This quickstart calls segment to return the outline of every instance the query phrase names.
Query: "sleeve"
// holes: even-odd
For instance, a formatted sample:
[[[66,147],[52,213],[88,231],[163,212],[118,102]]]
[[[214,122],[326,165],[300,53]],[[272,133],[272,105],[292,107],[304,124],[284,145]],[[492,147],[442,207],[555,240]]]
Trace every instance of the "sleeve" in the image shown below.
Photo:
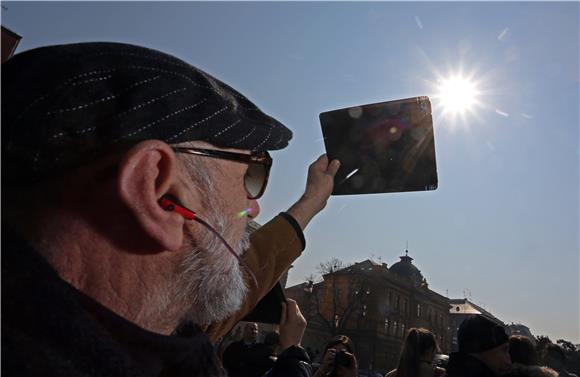
[[[288,213],[282,213],[255,231],[250,237],[250,247],[244,253],[242,257],[245,262],[254,273],[258,282],[258,287],[254,286],[252,280],[246,275],[246,281],[249,287],[247,295],[239,310],[227,319],[211,324],[206,330],[212,342],[226,334],[245,316],[255,307],[259,300],[265,296],[277,282],[281,276],[300,255],[305,245],[303,233],[296,221]]]
[[[312,373],[310,362],[307,352],[303,348],[296,346],[292,346],[284,351],[278,358],[274,366],[269,373],[269,377],[310,377]]]

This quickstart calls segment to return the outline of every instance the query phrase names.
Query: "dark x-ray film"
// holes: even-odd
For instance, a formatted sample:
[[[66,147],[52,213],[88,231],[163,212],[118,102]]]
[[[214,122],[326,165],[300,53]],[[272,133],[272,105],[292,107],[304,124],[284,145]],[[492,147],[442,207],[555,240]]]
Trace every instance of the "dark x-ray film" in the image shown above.
[[[341,165],[335,177],[333,195],[343,195],[435,190],[438,185],[431,106],[428,96],[418,97],[346,108],[320,113],[320,120],[327,154],[330,159],[340,159]]]
[[[281,284],[278,282],[258,303],[254,309],[241,320],[243,321],[274,324],[279,324],[282,312],[282,305],[286,300]]]

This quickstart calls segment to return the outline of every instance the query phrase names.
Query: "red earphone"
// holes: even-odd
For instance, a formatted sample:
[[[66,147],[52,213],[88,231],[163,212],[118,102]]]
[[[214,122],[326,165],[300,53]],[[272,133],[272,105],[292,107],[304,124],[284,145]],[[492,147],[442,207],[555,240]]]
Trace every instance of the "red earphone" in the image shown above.
[[[162,208],[168,211],[173,211],[181,215],[185,218],[191,220],[195,220],[197,216],[195,212],[185,207],[180,203],[178,199],[170,195],[163,195],[159,201]]]
[[[241,257],[235,252],[224,238],[211,226],[208,223],[197,216],[196,212],[189,209],[181,204],[179,200],[172,195],[166,194],[159,199],[160,206],[165,210],[174,212],[189,220],[193,220],[201,224],[213,233],[225,245],[227,249],[238,261],[246,270],[252,279],[256,287],[258,287],[258,283],[255,275],[253,272]]]

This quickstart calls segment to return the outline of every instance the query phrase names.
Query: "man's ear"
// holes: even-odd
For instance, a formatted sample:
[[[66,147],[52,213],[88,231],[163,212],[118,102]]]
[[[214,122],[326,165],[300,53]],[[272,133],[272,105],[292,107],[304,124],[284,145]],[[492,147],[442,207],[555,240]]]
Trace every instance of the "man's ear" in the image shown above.
[[[177,160],[173,151],[170,146],[163,142],[155,140],[148,140],[137,144],[126,153],[119,167],[117,183],[117,190],[121,201],[133,215],[136,221],[145,234],[152,240],[157,243],[160,250],[176,251],[181,247],[183,240],[183,229],[184,219],[176,213],[167,211],[162,208],[158,201],[161,196],[170,191],[175,191],[179,181],[177,177],[178,171]]]

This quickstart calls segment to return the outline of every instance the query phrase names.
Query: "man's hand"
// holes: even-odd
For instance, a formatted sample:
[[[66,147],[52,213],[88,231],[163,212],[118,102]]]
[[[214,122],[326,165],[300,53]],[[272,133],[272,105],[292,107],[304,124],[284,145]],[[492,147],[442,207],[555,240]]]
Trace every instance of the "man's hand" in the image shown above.
[[[301,313],[296,301],[290,299],[286,299],[286,303],[282,303],[282,311],[280,323],[280,349],[283,351],[292,346],[299,346],[307,324],[305,319]]]
[[[330,374],[335,368],[336,349],[330,347],[326,352],[324,356],[321,364],[319,368],[316,372],[313,377],[324,377]]]
[[[334,181],[334,177],[340,165],[339,160],[334,160],[329,163],[326,154],[322,155],[314,162],[309,166],[306,189],[301,198],[287,211],[300,225],[303,230],[311,219],[326,206],[327,201],[333,189]]]

